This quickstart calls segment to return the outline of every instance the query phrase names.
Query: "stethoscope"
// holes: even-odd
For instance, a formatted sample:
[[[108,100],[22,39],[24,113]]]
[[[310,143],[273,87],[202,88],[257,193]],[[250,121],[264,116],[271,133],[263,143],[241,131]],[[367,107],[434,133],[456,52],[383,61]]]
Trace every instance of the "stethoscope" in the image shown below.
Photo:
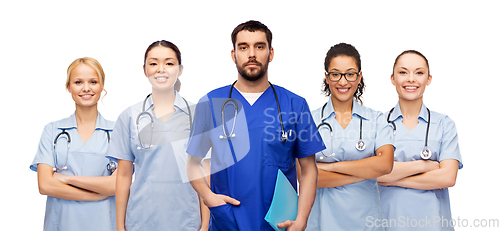
[[[56,172],[62,170],[66,170],[67,168],[67,163],[71,141],[71,139],[70,134],[65,130],[67,129],[62,129],[62,131],[55,137],[54,142],[54,153],[53,151],[54,157],[54,162],[55,166],[52,170]],[[57,159],[57,155],[56,151],[57,143],[58,139],[62,136],[66,136],[67,144],[67,149],[65,161],[61,168],[59,167]],[[117,166],[116,162],[109,160],[109,162],[107,165],[107,169],[111,175],[115,170],[116,170]],[[107,137],[107,141],[109,144],[110,140],[109,130],[103,130],[106,131]]]
[[[153,93],[149,93],[143,102],[142,108],[142,112],[137,115],[136,122],[136,126],[138,135],[138,139],[141,146],[142,147],[137,147],[137,150],[144,150],[153,147],[152,143],[153,137],[154,123],[154,119],[153,115],[149,112],[146,111],[145,107],[147,100],[152,94]],[[142,142],[141,139],[139,132],[139,121],[142,115],[147,115],[150,119],[151,123],[151,132],[150,136],[151,138],[148,146],[145,147]],[[192,120],[191,111],[187,102],[183,97],[181,97],[184,101],[188,110],[189,119],[190,123],[190,130],[192,127]]]
[[[334,145],[333,136],[333,130],[330,124],[323,119],[324,111],[324,110],[327,105],[327,103],[325,103],[322,108],[321,114],[322,122],[317,126],[318,132],[320,128],[320,127],[324,125],[327,126],[330,131],[331,145],[332,153],[329,155],[325,155],[323,151],[321,151],[321,152],[323,156],[320,157],[320,160],[325,159],[336,155],[335,154],[333,151],[333,143]],[[358,151],[362,151],[365,150],[366,146],[364,141],[362,139],[362,123],[363,117],[360,116],[360,136],[358,141],[355,146],[355,147]]]
[[[431,158],[432,154],[432,152],[428,148],[427,143],[428,145],[428,137],[430,122],[431,117],[430,114],[430,110],[427,108],[426,108],[428,112],[428,120],[426,132],[425,144],[423,149],[421,150],[420,155],[422,159],[427,160]],[[392,108],[388,114],[387,121],[393,125],[393,134],[395,138],[396,132],[396,126],[394,122],[389,119],[392,112],[393,112],[394,108]]]
[[[234,130],[235,130],[236,120],[237,111],[238,111],[237,101],[231,98],[232,96],[232,91],[237,81],[237,80],[231,85],[229,93],[229,98],[224,101],[221,108],[222,121],[222,125],[223,135],[219,136],[220,139],[224,139],[227,138],[227,139],[235,137]],[[233,121],[233,125],[230,133],[228,135],[226,132],[224,120],[224,113],[225,107],[228,105],[233,105],[235,111],[235,115]],[[292,130],[291,130],[287,133],[286,131],[285,133],[282,117],[279,103],[277,94],[275,89],[273,85],[269,82],[270,85],[273,91],[276,101],[281,128],[281,135],[280,140],[285,142],[288,141],[289,136],[291,136]]]

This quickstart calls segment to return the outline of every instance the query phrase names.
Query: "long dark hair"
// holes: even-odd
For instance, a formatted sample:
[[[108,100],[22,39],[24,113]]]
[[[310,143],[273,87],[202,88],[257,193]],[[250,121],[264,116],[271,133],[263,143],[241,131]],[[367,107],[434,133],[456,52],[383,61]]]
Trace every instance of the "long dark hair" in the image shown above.
[[[179,49],[176,45],[171,42],[164,40],[162,40],[160,41],[153,42],[151,45],[150,44],[146,50],[144,57],[144,63],[143,67],[144,67],[147,59],[148,54],[153,48],[158,47],[164,47],[172,49],[175,52],[177,60],[178,60],[180,66],[182,64],[181,53]],[[176,82],[174,85],[174,90],[178,91],[179,92],[180,91],[181,83],[179,79],[178,78]]]
[[[359,71],[361,71],[361,61],[359,52],[357,51],[355,47],[349,44],[344,43],[340,43],[331,47],[327,53],[325,58],[324,65],[325,71],[328,72],[328,68],[332,59],[339,56],[345,56],[354,58]],[[363,93],[365,89],[365,83],[362,77],[354,94],[354,98],[362,105],[363,103],[361,98]],[[323,87],[322,91],[324,95],[328,96],[332,95],[328,83],[327,85],[326,78],[323,81]]]

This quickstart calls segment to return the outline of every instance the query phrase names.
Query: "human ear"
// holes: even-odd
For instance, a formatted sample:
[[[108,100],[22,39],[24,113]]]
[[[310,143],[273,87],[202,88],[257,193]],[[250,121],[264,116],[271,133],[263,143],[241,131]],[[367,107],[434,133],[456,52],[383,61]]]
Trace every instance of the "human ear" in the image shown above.
[[[329,86],[330,82],[329,77],[328,78],[328,74],[329,73],[325,72],[325,81]]]
[[[432,75],[429,75],[426,85],[427,86],[429,86],[431,84],[432,80]]]
[[[231,51],[231,57],[234,63],[236,64],[235,51],[233,48]]]
[[[394,75],[391,75],[391,83],[395,86],[396,85]]]
[[[179,65],[179,69],[177,77],[178,78],[182,75],[183,71],[183,65]]]
[[[270,48],[269,57],[269,61],[270,63],[273,59],[274,55],[274,51],[273,47]]]
[[[357,82],[357,85],[359,85],[363,77],[361,70],[359,73],[359,76],[356,82]]]

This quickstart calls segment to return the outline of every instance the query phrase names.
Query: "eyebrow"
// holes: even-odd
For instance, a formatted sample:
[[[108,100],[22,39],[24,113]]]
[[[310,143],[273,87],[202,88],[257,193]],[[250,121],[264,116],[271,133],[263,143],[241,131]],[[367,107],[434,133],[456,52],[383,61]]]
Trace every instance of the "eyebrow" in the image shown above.
[[[159,59],[152,57],[154,58],[148,58],[148,60],[157,60]],[[166,60],[172,60],[175,58],[170,57],[168,58],[164,59]]]
[[[350,68],[349,68],[345,71],[351,71],[352,70],[357,71],[357,69],[352,67]],[[341,71],[335,68],[333,68],[328,72],[336,71],[340,72]]]
[[[425,68],[423,67],[419,67],[414,70],[425,70]],[[398,69],[410,70],[408,68],[404,67],[398,67]]]
[[[267,45],[267,43],[265,42],[257,42],[253,45]],[[242,43],[238,43],[237,46],[247,45],[248,47],[249,44],[245,42],[240,42]]]

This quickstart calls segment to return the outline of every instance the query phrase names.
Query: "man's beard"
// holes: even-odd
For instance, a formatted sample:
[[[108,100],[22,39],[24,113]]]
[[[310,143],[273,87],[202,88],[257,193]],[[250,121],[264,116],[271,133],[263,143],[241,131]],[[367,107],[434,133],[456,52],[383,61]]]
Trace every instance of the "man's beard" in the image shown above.
[[[266,62],[265,65],[264,65],[256,60],[252,59],[245,63],[244,63],[240,66],[237,65],[237,69],[239,73],[245,80],[254,82],[259,80],[266,74],[268,67],[269,62]],[[255,63],[258,69],[260,66],[260,71],[252,73],[252,69],[254,68],[244,71],[246,70],[244,70],[248,63]]]

